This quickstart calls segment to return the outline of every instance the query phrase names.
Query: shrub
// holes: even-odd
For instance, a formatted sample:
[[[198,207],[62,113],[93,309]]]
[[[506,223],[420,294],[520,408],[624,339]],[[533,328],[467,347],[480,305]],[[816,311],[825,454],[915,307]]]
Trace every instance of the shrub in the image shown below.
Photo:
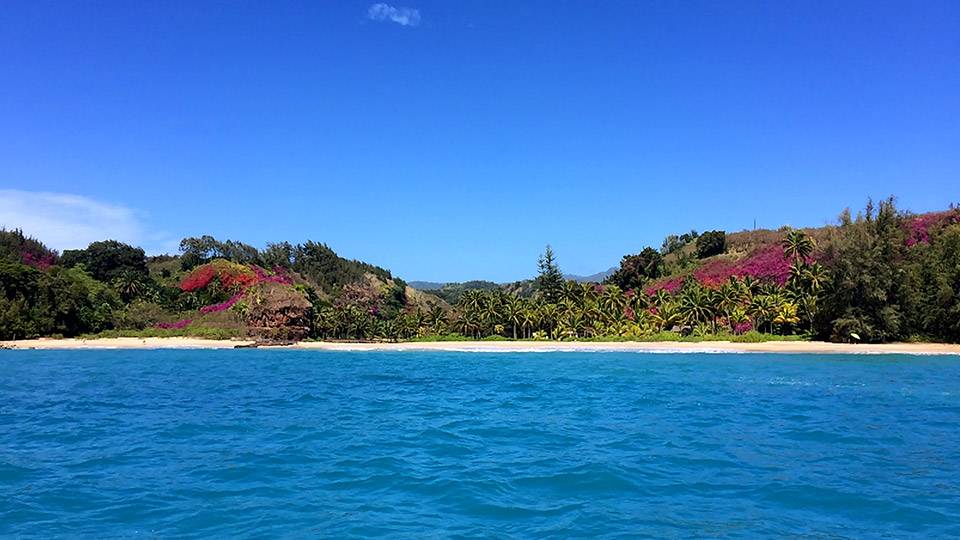
[[[715,231],[706,231],[698,237],[696,243],[698,258],[702,259],[708,257],[724,253],[726,249],[726,236],[725,231]]]
[[[640,337],[637,341],[661,342],[659,341],[672,342],[676,342],[683,341],[683,337],[678,333],[667,331],[662,331],[655,334]]]
[[[216,269],[211,265],[206,265],[195,268],[180,285],[181,290],[189,292],[205,288],[213,279],[216,275]]]

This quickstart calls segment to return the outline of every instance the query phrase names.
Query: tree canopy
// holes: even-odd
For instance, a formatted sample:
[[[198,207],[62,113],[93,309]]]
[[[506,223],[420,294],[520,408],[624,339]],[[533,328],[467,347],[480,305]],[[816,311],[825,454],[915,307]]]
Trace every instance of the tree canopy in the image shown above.
[[[701,259],[726,252],[726,235],[725,231],[716,230],[714,231],[707,231],[703,233],[696,239],[697,257]]]
[[[556,261],[554,253],[549,243],[545,248],[545,252],[541,254],[538,260],[538,276],[536,281],[539,291],[547,301],[554,302],[558,299],[564,283],[562,271]]]
[[[71,268],[79,264],[83,265],[85,270],[96,280],[104,282],[110,282],[125,274],[131,274],[142,280],[147,280],[148,272],[144,250],[115,240],[92,242],[87,248],[80,250],[65,250],[59,263],[66,268]]]

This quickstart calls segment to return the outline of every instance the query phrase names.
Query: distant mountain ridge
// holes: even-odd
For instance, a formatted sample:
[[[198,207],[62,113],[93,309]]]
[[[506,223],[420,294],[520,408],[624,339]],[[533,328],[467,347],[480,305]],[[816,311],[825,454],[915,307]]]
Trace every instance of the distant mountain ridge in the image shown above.
[[[426,281],[412,281],[407,283],[411,288],[418,290],[434,290],[439,289],[447,283],[432,282]]]
[[[563,277],[566,280],[572,280],[579,283],[599,283],[617,271],[618,267],[611,267],[605,271],[585,276],[569,274],[564,274]]]
[[[486,286],[476,288],[485,289],[490,289],[491,282],[481,280],[461,283],[457,282],[448,282],[412,281],[407,283],[412,289],[427,291],[440,289],[447,285],[455,285],[482,284]],[[600,283],[606,278],[616,272],[617,267],[612,267],[604,271],[585,276],[570,274],[563,274],[563,280],[572,280],[579,283],[590,282]],[[498,283],[500,287],[511,285],[518,282]]]

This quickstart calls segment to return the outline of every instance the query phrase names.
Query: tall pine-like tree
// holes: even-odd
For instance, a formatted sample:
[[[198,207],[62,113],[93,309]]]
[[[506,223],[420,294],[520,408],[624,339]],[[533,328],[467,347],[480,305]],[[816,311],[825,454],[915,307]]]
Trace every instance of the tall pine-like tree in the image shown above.
[[[557,303],[563,290],[564,280],[559,266],[556,262],[554,254],[550,245],[548,244],[545,249],[545,253],[540,255],[538,262],[539,274],[536,281],[540,292],[548,303]]]

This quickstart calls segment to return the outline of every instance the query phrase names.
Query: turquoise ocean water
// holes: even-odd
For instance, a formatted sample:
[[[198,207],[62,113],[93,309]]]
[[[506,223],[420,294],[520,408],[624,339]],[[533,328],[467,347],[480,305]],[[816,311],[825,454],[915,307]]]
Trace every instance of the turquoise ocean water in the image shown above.
[[[397,538],[680,537],[939,538],[960,536],[960,358],[944,356],[867,356],[597,352],[511,353],[155,350],[151,351],[0,351],[0,537],[83,538],[245,538],[384,537]]]

